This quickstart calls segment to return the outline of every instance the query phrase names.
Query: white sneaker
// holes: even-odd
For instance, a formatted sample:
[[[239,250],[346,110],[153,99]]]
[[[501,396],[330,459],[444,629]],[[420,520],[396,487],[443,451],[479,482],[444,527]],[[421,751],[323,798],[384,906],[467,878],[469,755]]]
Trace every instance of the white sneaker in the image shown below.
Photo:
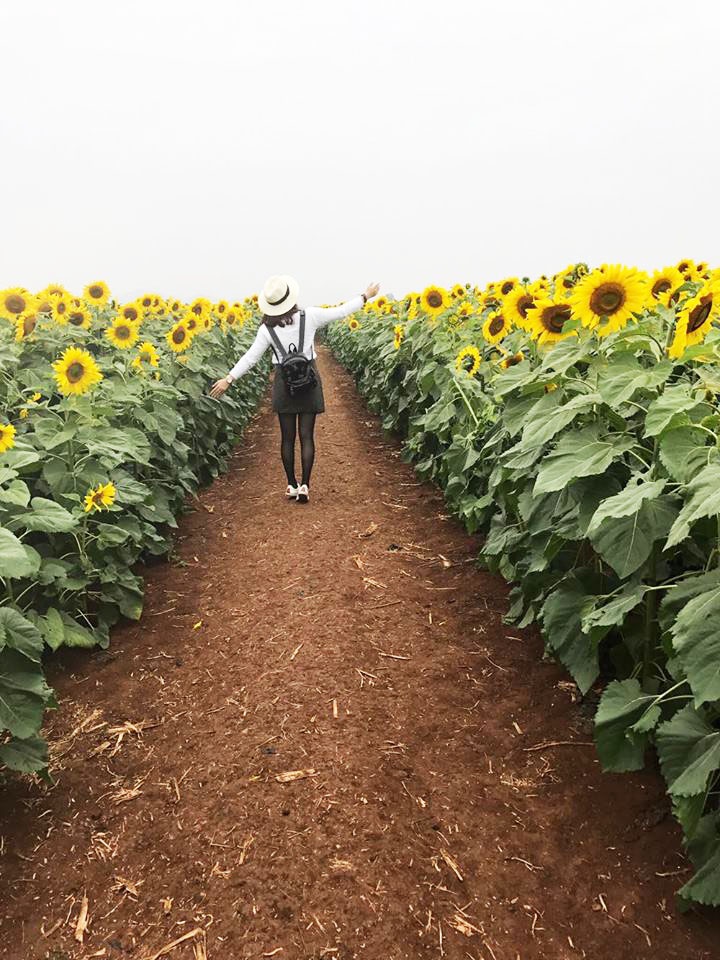
[[[307,503],[309,500],[309,489],[307,484],[301,484],[297,489],[297,501],[300,503]]]
[[[298,488],[294,487],[289,483],[286,490],[286,497],[289,499],[297,500],[298,492]]]

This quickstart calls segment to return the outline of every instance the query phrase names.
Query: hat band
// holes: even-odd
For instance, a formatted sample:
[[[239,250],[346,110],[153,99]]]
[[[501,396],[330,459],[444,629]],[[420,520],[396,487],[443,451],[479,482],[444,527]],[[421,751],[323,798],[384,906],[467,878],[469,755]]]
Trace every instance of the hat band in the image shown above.
[[[289,297],[290,293],[289,284],[286,288],[286,291],[282,297],[277,300],[271,300],[268,298],[266,298],[268,304],[272,306],[276,306],[282,303]]]

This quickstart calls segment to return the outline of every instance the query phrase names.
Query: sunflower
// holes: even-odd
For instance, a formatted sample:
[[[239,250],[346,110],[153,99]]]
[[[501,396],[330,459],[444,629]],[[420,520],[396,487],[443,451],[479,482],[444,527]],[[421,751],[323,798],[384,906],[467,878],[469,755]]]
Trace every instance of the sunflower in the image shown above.
[[[599,269],[595,270],[578,282],[569,298],[574,313],[586,327],[595,330],[598,336],[603,336],[621,329],[633,318],[633,314],[641,312],[648,298],[647,278],[633,268],[627,268],[620,265],[604,265]]]
[[[526,322],[527,314],[528,309],[533,306],[534,299],[532,294],[523,285],[518,285],[503,299],[503,313],[507,316],[511,323],[523,329]]]
[[[37,294],[35,298],[36,302],[36,313],[41,315],[46,318],[52,315],[53,311],[53,299],[50,295],[46,296]]]
[[[84,288],[83,295],[86,301],[100,307],[104,306],[107,302],[110,295],[110,291],[108,285],[102,281],[96,281],[89,284]]]
[[[519,352],[507,356],[500,361],[499,366],[503,369],[507,369],[520,363],[525,359],[524,354]]]
[[[558,298],[543,297],[536,300],[534,306],[527,311],[527,324],[526,328],[532,338],[540,344],[553,343],[571,336],[575,335],[575,331],[569,331],[565,329],[566,325],[572,318],[571,306],[564,299]]]
[[[190,305],[189,309],[197,318],[202,318],[209,314],[211,309],[210,301],[205,298],[200,297],[195,299]]]
[[[445,289],[437,286],[429,286],[422,292],[420,300],[422,308],[431,316],[436,316],[449,307],[449,295]]]
[[[34,330],[37,324],[38,319],[36,314],[20,315],[16,320],[16,340],[20,341],[29,336]]]
[[[69,291],[60,284],[54,283],[48,285],[36,295],[38,299],[49,298],[60,296],[70,297]]]
[[[456,358],[455,365],[457,372],[466,374],[469,377],[474,377],[479,369],[481,361],[480,354],[476,346],[468,345],[459,351]],[[472,361],[468,366],[468,360]]]
[[[222,318],[229,310],[229,305],[227,301],[221,300],[215,304],[213,309],[215,313]]]
[[[105,484],[100,484],[95,488],[91,488],[85,497],[85,513],[105,510],[109,508],[114,503],[116,496],[116,486],[110,481]]]
[[[133,346],[138,339],[139,335],[138,324],[130,321],[122,317],[118,317],[106,328],[105,333],[107,337],[114,346],[123,349],[127,349]]]
[[[52,296],[52,314],[53,318],[57,323],[63,325],[68,323],[68,316],[71,306],[70,297],[66,293]]]
[[[507,297],[519,284],[519,279],[515,277],[509,277],[497,284],[497,292],[502,297]]]
[[[221,327],[225,332],[228,328],[232,328],[237,326],[239,322],[238,312],[234,307],[229,307],[226,313],[222,316],[221,323]]]
[[[678,313],[673,340],[668,349],[668,355],[672,358],[680,358],[688,347],[703,342],[714,321],[720,314],[720,282],[708,282],[693,296],[686,300]]]
[[[678,262],[676,266],[677,270],[684,276],[687,274],[692,274],[694,271],[696,266],[693,260],[689,259],[685,259]]]
[[[475,309],[472,303],[467,300],[465,300],[458,304],[456,312],[456,321],[464,320],[470,317],[475,313]]]
[[[467,291],[464,285],[458,283],[454,285],[452,289],[451,294],[454,298],[462,298],[466,296]]]
[[[131,364],[135,369],[142,370],[147,366],[155,368],[159,367],[159,355],[154,345],[148,341],[144,341],[138,348],[138,353]]]
[[[130,323],[137,324],[142,320],[142,308],[135,302],[130,302],[119,307],[119,317]]]
[[[528,293],[534,298],[547,296],[549,294],[550,286],[550,281],[545,277],[541,277],[528,286]]]
[[[648,284],[649,293],[652,298],[666,306],[672,302],[678,289],[684,282],[683,275],[675,267],[669,266],[660,270],[656,270],[649,279]]]
[[[168,331],[166,335],[166,341],[171,350],[176,353],[180,353],[188,348],[192,339],[192,334],[186,321],[180,320],[173,325]]]
[[[394,327],[394,345],[396,350],[399,349],[403,341],[405,334],[404,326],[401,324],[396,324]]]
[[[25,289],[20,287],[10,288],[0,291],[0,317],[13,321],[22,314],[30,313],[34,311],[36,307],[36,298]]]
[[[200,328],[200,320],[192,313],[188,312],[182,321],[186,327],[189,333],[193,336],[199,332]]]
[[[95,361],[88,351],[75,347],[69,347],[63,354],[61,358],[52,364],[59,389],[65,396],[83,394],[104,378]]]
[[[157,295],[152,293],[146,293],[137,299],[136,303],[141,309],[143,313],[147,313],[151,311]]]
[[[65,315],[69,324],[86,329],[90,327],[91,322],[91,318],[88,308],[82,305],[76,305],[80,302],[73,300],[70,305]]]
[[[351,317],[348,322],[348,326],[350,330],[354,332],[360,329],[361,324],[356,317]]]
[[[168,312],[172,314],[176,315],[180,313],[184,310],[184,304],[178,298],[172,298],[167,301]]]
[[[497,343],[505,337],[511,330],[511,322],[504,312],[498,311],[493,311],[487,318],[483,326],[483,336],[487,342],[493,344]]]
[[[16,431],[14,426],[9,423],[0,423],[0,453],[3,453],[12,448],[15,443],[15,435]]]

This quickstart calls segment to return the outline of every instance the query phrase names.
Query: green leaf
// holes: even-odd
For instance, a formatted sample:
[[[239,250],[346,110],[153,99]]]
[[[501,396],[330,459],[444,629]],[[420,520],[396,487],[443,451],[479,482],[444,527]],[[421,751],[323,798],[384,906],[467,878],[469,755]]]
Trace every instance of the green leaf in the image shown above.
[[[21,741],[18,737],[14,737],[0,747],[0,764],[4,764],[9,770],[14,770],[18,773],[40,773],[48,768],[48,745],[41,737],[27,737]]]
[[[41,772],[47,769],[48,761],[48,746],[45,740],[36,736],[32,736],[22,739],[15,737],[0,747],[0,763],[17,772],[26,773],[34,773]]]
[[[44,618],[40,618],[41,624],[41,630],[45,641],[50,648],[54,651],[64,644],[65,640],[65,630],[63,618],[59,611],[55,608],[49,608],[46,613]]]
[[[12,735],[21,738],[34,737],[41,725],[44,708],[52,699],[52,692],[47,685],[40,666],[31,662],[19,652],[6,648],[0,651],[0,728],[7,728]]]
[[[17,477],[17,471],[4,467],[0,467],[0,484],[3,484]]]
[[[650,482],[631,482],[619,493],[603,500],[596,511],[588,527],[587,534],[590,538],[596,532],[604,520],[610,517],[617,518],[636,515],[644,500],[649,499],[655,499],[660,496],[667,482],[663,479]]]
[[[29,659],[36,662],[40,662],[43,648],[42,636],[35,626],[17,610],[11,607],[0,607],[0,648],[5,647],[12,648],[23,654]]]
[[[666,380],[672,371],[673,364],[665,360],[649,368],[642,366],[639,360],[631,353],[624,352],[613,355],[606,366],[598,371],[598,389],[603,401],[614,409],[621,407],[627,400],[631,399],[638,390],[658,386]]]
[[[587,590],[577,578],[569,577],[550,594],[542,609],[543,630],[548,648],[553,651],[568,670],[583,694],[588,691],[599,675],[599,666],[597,644],[606,630],[595,630],[589,634],[582,633],[581,623],[589,598]]]
[[[621,590],[610,602],[593,607],[582,619],[582,630],[587,633],[595,627],[604,626],[620,626],[625,621],[627,614],[641,603],[648,589],[646,585],[639,583],[625,583]]]
[[[720,699],[720,585],[716,585],[693,597],[681,608],[671,630],[674,648],[691,686],[696,706]]]
[[[104,457],[113,462],[119,464],[126,461],[148,463],[150,459],[151,451],[150,443],[143,432],[133,427],[127,427],[121,430],[109,427],[101,428],[87,428],[82,431],[82,438],[88,447],[95,455]]]
[[[683,484],[688,482],[704,467],[718,456],[717,448],[707,445],[708,434],[697,427],[684,426],[664,431],[660,439],[659,448],[660,459],[673,480]]]
[[[600,395],[596,393],[591,393],[576,396],[564,403],[550,414],[542,399],[527,417],[520,444],[524,448],[534,448],[547,442],[572,422],[580,414],[588,411],[601,400]],[[552,397],[556,394],[552,393],[545,396]]]
[[[720,730],[714,729],[692,705],[688,704],[658,728],[656,740],[662,770],[671,796],[690,797],[705,792],[711,777],[720,767]]]
[[[677,511],[669,497],[661,497],[655,500],[641,499],[635,513],[625,516],[607,516],[592,533],[589,538],[598,554],[612,567],[620,578],[624,579],[630,576],[643,566],[650,556],[655,542],[665,537],[677,515]]]
[[[633,729],[648,710],[656,711],[649,721],[659,718],[659,709],[654,706],[654,697],[644,694],[637,679],[629,679],[622,681],[613,681],[607,687],[602,696],[595,719],[595,740],[599,757],[605,771],[626,772],[642,769],[647,742],[647,734]]]
[[[0,527],[0,577],[8,579],[29,577],[38,570],[40,565],[40,558],[37,553],[25,547],[17,537],[7,529]]]
[[[669,426],[687,422],[689,413],[702,403],[701,399],[693,397],[687,384],[683,383],[668,388],[655,400],[649,406],[645,422],[645,435],[650,437],[658,435]]]
[[[569,434],[561,438],[553,452],[545,457],[540,467],[535,484],[534,493],[537,494],[559,489],[579,478],[603,473],[616,458],[628,450],[632,444],[632,438],[616,435],[600,440],[596,427],[592,426]]]
[[[0,489],[0,502],[9,503],[25,508],[28,504],[30,500],[30,492],[28,486],[24,481],[17,479],[9,483],[7,487]]]
[[[64,508],[54,501],[39,497],[34,497],[31,501],[31,511],[14,518],[13,525],[22,526],[29,530],[54,533],[67,532],[78,525],[77,519]]]
[[[720,831],[717,811],[703,816],[693,834],[689,836],[687,845],[688,853],[698,872],[681,889],[678,894],[683,899],[713,906],[720,906]]]
[[[666,550],[680,543],[689,535],[691,526],[698,520],[705,517],[716,515],[720,513],[720,464],[712,463],[700,471],[686,487],[688,498],[681,510],[671,530],[664,548]]]

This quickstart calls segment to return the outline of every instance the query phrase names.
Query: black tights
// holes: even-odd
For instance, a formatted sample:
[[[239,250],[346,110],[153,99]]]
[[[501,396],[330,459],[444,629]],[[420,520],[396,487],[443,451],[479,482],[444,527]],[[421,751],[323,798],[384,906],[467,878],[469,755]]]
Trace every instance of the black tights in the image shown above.
[[[287,477],[288,483],[294,487],[298,486],[295,471],[295,452],[296,428],[299,428],[302,471],[302,484],[309,484],[315,456],[314,430],[316,413],[285,414],[280,412],[279,417],[281,433],[281,458]]]

